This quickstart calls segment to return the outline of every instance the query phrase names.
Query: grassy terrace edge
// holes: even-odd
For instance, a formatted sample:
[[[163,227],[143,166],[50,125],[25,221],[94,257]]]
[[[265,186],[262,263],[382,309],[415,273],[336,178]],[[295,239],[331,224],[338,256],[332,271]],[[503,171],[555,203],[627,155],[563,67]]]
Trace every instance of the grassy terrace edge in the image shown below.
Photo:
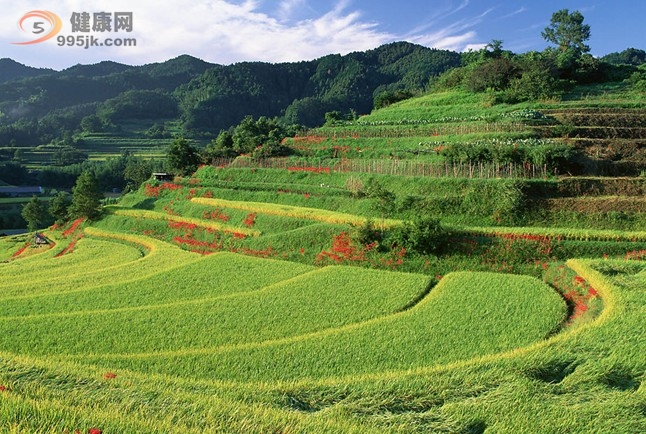
[[[235,201],[212,198],[197,198],[191,198],[191,202],[216,207],[220,207],[244,210],[264,214],[281,216],[285,217],[305,219],[329,223],[359,225],[364,224],[367,220],[367,218],[355,215],[316,208],[311,208],[262,202]],[[384,223],[385,227],[391,227],[401,225],[401,221],[392,219],[384,219]]]
[[[197,197],[191,199],[191,202],[215,207],[237,209],[264,214],[295,218],[307,219],[321,222],[360,225],[365,224],[368,218],[351,214],[331,211],[318,208],[303,207],[265,202],[257,202],[239,201],[211,198],[203,198]],[[646,241],[646,231],[630,231],[587,229],[557,228],[511,227],[500,226],[490,227],[458,226],[452,224],[449,228],[456,231],[484,235],[497,235],[501,234],[520,235],[532,235],[558,237],[569,240],[626,241]],[[391,219],[384,219],[384,227],[394,227],[403,225],[403,220]],[[141,217],[149,216],[148,212],[142,213]]]
[[[243,234],[247,236],[258,236],[262,233],[257,230],[236,226],[222,224],[215,222],[207,222],[203,220],[195,218],[171,215],[160,212],[137,209],[125,209],[112,206],[107,208],[107,211],[116,215],[126,216],[130,217],[184,223],[194,225],[208,229],[230,233],[234,233]]]

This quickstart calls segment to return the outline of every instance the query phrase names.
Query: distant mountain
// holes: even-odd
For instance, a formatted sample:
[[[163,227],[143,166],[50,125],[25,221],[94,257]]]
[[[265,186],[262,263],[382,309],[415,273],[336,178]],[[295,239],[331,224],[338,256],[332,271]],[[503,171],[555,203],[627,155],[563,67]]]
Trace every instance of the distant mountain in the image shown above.
[[[97,115],[104,125],[117,125],[127,119],[145,119],[174,118],[180,121],[187,135],[213,135],[238,123],[246,116],[283,116],[287,122],[313,126],[321,124],[327,111],[366,113],[371,110],[376,96],[382,93],[423,90],[431,77],[461,64],[461,55],[455,52],[433,49],[405,42],[397,42],[364,52],[355,52],[344,56],[335,54],[310,61],[274,64],[259,62],[244,62],[231,65],[217,65],[186,55],[163,62],[139,66],[133,66],[107,61],[91,65],[76,65],[59,72],[26,67],[8,59],[0,60],[0,73],[5,79],[0,85],[0,148],[10,143],[21,146],[37,146],[80,130],[83,117]]]
[[[200,75],[211,68],[219,66],[188,55],[183,55],[163,62],[144,65],[137,68],[140,72],[147,75],[156,80],[160,83],[160,87],[170,91]]]
[[[182,55],[161,63],[154,63],[141,66],[140,69],[153,77],[165,77],[183,75],[187,77],[191,77],[202,73],[208,69],[214,67],[215,65],[189,55]]]
[[[0,61],[0,83],[36,76],[55,73],[54,69],[40,68],[36,68],[27,66],[8,58],[2,58]]]
[[[343,112],[367,113],[372,109],[374,98],[380,93],[401,90],[417,91],[424,88],[432,77],[461,64],[461,55],[450,51],[433,49],[405,42],[396,42],[369,51],[351,53],[345,56],[329,55],[313,61],[275,64],[256,62],[245,62],[223,67],[214,67],[176,90],[175,94],[179,102],[185,127],[189,130],[216,131],[238,123],[245,115],[285,116],[289,122],[312,126],[322,123],[326,112],[336,110]]]
[[[103,61],[96,64],[86,65],[78,64],[69,68],[65,69],[59,73],[59,76],[64,76],[85,77],[94,78],[124,72],[135,67],[111,61]]]

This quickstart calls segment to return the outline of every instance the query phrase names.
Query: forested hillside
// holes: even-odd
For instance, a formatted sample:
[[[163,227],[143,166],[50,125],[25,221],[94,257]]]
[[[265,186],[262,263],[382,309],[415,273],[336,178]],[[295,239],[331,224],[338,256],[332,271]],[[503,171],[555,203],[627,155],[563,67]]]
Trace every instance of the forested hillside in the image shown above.
[[[215,134],[240,122],[246,115],[261,116],[284,116],[288,122],[314,126],[322,123],[326,112],[336,110],[365,113],[372,109],[375,96],[387,92],[401,91],[412,92],[423,89],[430,78],[460,64],[462,58],[458,53],[432,49],[404,42],[386,45],[371,51],[352,53],[346,56],[333,54],[313,61],[277,64],[246,62],[226,66],[213,64],[185,55],[165,62],[134,67],[106,61],[93,65],[77,65],[59,72],[25,67],[7,59],[0,66],[0,143],[0,147],[19,147],[44,145],[82,130],[97,131],[118,127],[123,119],[174,119],[179,121],[186,135]]]
[[[29,77],[54,73],[56,72],[52,69],[40,68],[35,68],[23,65],[9,58],[2,58],[0,61],[0,83],[8,81],[17,80]]]

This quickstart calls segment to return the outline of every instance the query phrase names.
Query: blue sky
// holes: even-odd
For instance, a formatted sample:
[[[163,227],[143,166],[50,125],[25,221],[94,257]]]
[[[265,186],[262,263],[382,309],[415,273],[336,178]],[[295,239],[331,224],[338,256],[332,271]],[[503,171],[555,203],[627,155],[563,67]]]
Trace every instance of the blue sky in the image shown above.
[[[552,13],[560,9],[579,10],[591,28],[590,48],[593,55],[600,56],[632,47],[646,50],[646,32],[643,25],[646,14],[646,0],[507,1],[503,0],[401,0],[389,1],[367,0],[176,0],[171,3],[157,0],[106,0],[90,1],[68,0],[23,0],[19,2],[0,0],[3,4],[0,19],[0,55],[31,66],[61,69],[77,64],[90,64],[108,60],[134,65],[163,61],[186,53],[213,63],[228,64],[243,61],[283,62],[314,59],[331,53],[346,53],[375,48],[385,43],[405,40],[430,47],[460,51],[479,48],[494,39],[503,40],[503,48],[519,53],[548,47],[540,33],[549,23]],[[106,12],[111,16],[116,12],[132,12],[132,31],[73,31],[71,20],[73,13],[93,13]],[[18,45],[11,43],[32,41],[51,32],[51,23],[39,16],[23,18],[22,30],[18,23],[29,11],[50,11],[60,18],[61,28],[52,38],[39,43]],[[108,39],[117,44],[124,39],[136,39],[136,46],[99,46]],[[96,46],[66,46],[70,39],[77,39],[95,41]]]

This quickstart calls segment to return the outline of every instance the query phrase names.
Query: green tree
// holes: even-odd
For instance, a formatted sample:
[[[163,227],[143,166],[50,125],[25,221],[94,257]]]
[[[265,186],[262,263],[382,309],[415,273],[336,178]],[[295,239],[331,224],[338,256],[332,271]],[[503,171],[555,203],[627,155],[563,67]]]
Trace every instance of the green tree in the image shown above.
[[[608,63],[615,65],[629,65],[638,66],[646,63],[646,51],[641,49],[629,48],[621,52],[610,53],[606,55],[601,58],[602,61]]]
[[[171,133],[168,131],[163,123],[154,123],[145,133],[145,135],[150,138],[157,139],[167,138],[171,137]]]
[[[151,177],[153,170],[152,164],[150,162],[138,157],[129,156],[127,160],[124,171],[124,178],[132,189],[136,189],[147,180]]]
[[[98,180],[92,171],[83,171],[77,180],[72,192],[72,202],[69,208],[69,216],[72,218],[86,217],[89,219],[94,219],[100,216],[101,212],[101,200],[104,196],[100,190]]]
[[[72,146],[62,146],[57,148],[55,152],[52,155],[52,163],[57,166],[69,166],[69,165],[81,163],[88,159],[88,154],[81,151],[77,149]]]
[[[448,233],[443,227],[438,219],[429,216],[421,215],[416,215],[412,221],[405,221],[403,225],[395,229],[391,235],[392,239],[396,245],[403,247],[410,251],[414,251],[423,254],[439,254],[445,246],[448,238]]]
[[[386,107],[397,102],[405,100],[413,97],[413,93],[411,91],[403,90],[395,90],[393,91],[384,91],[376,95],[374,99],[374,108],[376,109]]]
[[[490,89],[498,91],[506,89],[510,81],[518,76],[518,69],[511,61],[503,57],[497,57],[482,63],[473,69],[467,80],[466,85],[468,89],[473,92],[481,92]]]
[[[326,112],[325,115],[325,125],[328,126],[333,126],[343,120],[343,116],[342,115],[338,110],[333,110],[335,111]]]
[[[13,185],[23,185],[28,184],[32,182],[30,174],[27,168],[23,165],[14,161],[8,162],[0,163],[0,179],[6,183]]]
[[[560,96],[567,82],[559,80],[559,70],[554,59],[550,55],[550,53],[538,52],[530,52],[517,56],[516,61],[522,75],[511,80],[510,85],[503,98],[505,102],[514,103],[522,101],[552,98]]]
[[[300,124],[309,127],[314,127],[322,125],[325,119],[325,114],[328,109],[327,104],[323,103],[319,98],[313,97],[307,97],[293,101],[286,109],[285,112],[284,119],[287,124]]]
[[[23,161],[24,155],[24,150],[20,149],[16,149],[14,152],[13,156],[12,161],[19,164]]]
[[[384,221],[386,217],[391,215],[395,211],[396,203],[396,197],[395,193],[387,189],[382,183],[371,177],[366,186],[366,193],[369,198],[373,199],[372,208],[381,215],[381,229],[384,230]]]
[[[50,215],[55,219],[56,223],[62,223],[68,219],[68,210],[71,202],[69,194],[61,191],[59,192],[50,200],[48,210]]]
[[[232,133],[228,131],[221,131],[218,135],[206,148],[204,152],[205,157],[209,160],[220,158],[232,157],[236,155],[236,153],[233,148],[234,148],[234,142]]]
[[[502,56],[503,54],[502,46],[504,41],[500,40],[494,39],[484,47],[487,53],[488,57],[494,58],[498,58]]]
[[[239,154],[252,154],[257,150],[264,147],[270,148],[272,152],[263,152],[264,156],[271,156],[270,153],[274,152],[278,152],[278,156],[283,149],[279,146],[282,139],[286,136],[286,132],[279,122],[277,118],[269,118],[262,116],[254,121],[253,116],[246,116],[234,130],[232,137],[233,143],[233,150]]]
[[[195,171],[201,162],[201,159],[197,149],[190,145],[190,143],[184,138],[177,138],[170,145],[167,155],[167,161],[169,170],[175,172],[180,175],[184,175]]]
[[[572,50],[579,55],[590,51],[590,47],[584,43],[590,39],[590,26],[583,23],[584,19],[583,15],[578,11],[570,13],[568,9],[561,9],[553,14],[549,26],[545,28],[541,35],[546,41],[557,45],[561,52]]]
[[[32,198],[23,208],[21,214],[23,218],[27,223],[28,227],[28,231],[34,231],[38,229],[39,225],[43,223],[47,217],[47,211],[43,203],[39,200],[37,196],[32,196]]]
[[[91,133],[97,132],[101,132],[103,129],[103,123],[97,115],[93,114],[85,117],[81,119],[80,125],[83,131]]]

